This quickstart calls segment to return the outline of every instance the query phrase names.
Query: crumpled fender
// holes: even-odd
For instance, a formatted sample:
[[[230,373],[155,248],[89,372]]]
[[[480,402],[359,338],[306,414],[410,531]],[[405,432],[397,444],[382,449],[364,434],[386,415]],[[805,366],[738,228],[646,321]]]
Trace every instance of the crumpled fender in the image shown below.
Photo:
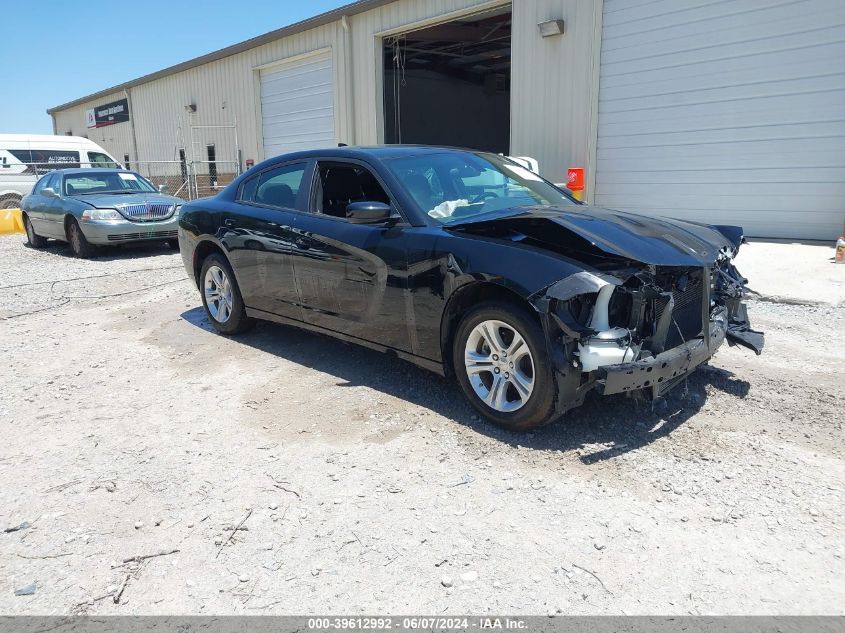
[[[551,311],[550,306],[552,300],[565,301],[579,295],[592,293],[596,293],[603,287],[609,284],[616,286],[622,285],[623,281],[613,276],[598,272],[581,271],[564,278],[554,283],[529,297],[529,301],[540,314],[552,319],[565,334],[574,340],[596,334],[593,330],[582,325],[567,317]]]
[[[598,272],[581,271],[564,278],[533,295],[529,300],[533,303],[535,298],[544,298],[562,300],[566,300],[579,295],[597,292],[603,287],[609,284],[618,286],[623,284],[623,281],[613,276]]]
[[[708,227],[722,234],[734,247],[734,256],[742,243],[745,243],[744,231],[742,227],[733,225],[708,225]]]

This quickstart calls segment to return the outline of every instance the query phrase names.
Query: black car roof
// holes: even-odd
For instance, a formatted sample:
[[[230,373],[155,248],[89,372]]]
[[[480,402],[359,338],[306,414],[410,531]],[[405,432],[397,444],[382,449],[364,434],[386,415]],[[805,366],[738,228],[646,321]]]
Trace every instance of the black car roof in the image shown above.
[[[476,153],[483,153],[472,149],[452,147],[417,145],[376,145],[372,146],[347,146],[310,150],[289,153],[275,157],[271,160],[284,157],[285,160],[291,159],[321,157],[353,158],[364,159],[369,158],[381,160],[391,158],[415,156],[438,153],[446,151],[456,151]]]

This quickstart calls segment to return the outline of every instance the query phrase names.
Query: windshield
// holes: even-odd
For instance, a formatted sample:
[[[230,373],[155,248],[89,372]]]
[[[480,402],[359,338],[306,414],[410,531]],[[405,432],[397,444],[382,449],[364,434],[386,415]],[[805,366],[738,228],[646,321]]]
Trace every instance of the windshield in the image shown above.
[[[387,167],[405,187],[413,199],[425,213],[443,223],[471,220],[474,216],[500,210],[537,205],[572,205],[576,204],[560,190],[526,168],[500,156],[459,151],[455,151],[386,160]]]
[[[114,194],[127,194],[143,192],[148,193],[156,193],[157,189],[148,181],[138,174],[133,172],[96,172],[92,174],[77,174],[65,176],[65,195]]]
[[[94,166],[118,169],[122,168],[122,166],[116,163],[112,158],[105,154],[100,152],[88,151],[89,162]]]

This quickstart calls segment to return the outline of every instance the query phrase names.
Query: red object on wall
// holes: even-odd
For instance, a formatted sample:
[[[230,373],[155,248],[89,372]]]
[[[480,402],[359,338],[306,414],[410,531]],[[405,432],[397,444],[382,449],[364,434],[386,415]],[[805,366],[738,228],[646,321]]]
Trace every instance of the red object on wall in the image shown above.
[[[568,171],[567,188],[572,191],[583,191],[585,187],[585,169],[581,167],[570,167]]]
[[[246,159],[245,163],[247,168],[249,168],[253,167],[255,163],[254,159]]]

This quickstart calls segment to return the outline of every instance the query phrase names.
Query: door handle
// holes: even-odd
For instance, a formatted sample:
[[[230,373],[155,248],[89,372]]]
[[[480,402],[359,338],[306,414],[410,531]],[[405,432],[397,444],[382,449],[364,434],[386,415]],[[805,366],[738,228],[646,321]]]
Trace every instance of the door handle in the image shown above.
[[[236,224],[235,220],[234,220],[230,218],[226,218],[223,223],[225,227],[231,228],[235,228]]]

